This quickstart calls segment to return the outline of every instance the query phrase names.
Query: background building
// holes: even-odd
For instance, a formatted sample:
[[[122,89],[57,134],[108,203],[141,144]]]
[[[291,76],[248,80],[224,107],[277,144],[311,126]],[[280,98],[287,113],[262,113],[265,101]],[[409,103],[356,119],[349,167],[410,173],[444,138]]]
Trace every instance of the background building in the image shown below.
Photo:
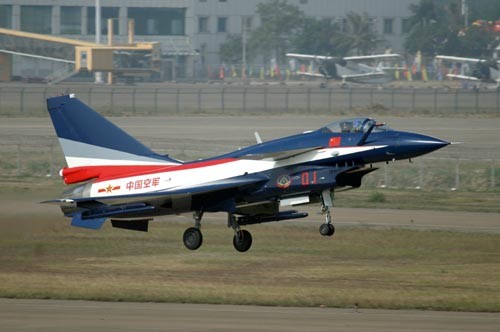
[[[115,41],[127,42],[127,19],[134,19],[136,40],[160,42],[164,59],[172,62],[177,77],[191,77],[204,70],[208,66],[217,67],[220,63],[218,54],[220,46],[230,34],[242,34],[244,21],[251,31],[260,24],[256,11],[256,4],[267,1],[261,0],[101,0],[102,34],[102,42],[106,42],[107,26],[106,22],[108,18],[114,18]],[[95,0],[0,0],[0,27],[5,28],[95,41]],[[341,24],[349,12],[367,13],[373,23],[373,28],[385,41],[384,47],[392,48],[394,52],[401,52],[408,18],[410,16],[409,5],[419,0],[289,0],[288,3],[296,5],[307,15],[322,19],[332,19]],[[18,61],[14,61],[14,72],[19,72],[20,68]]]

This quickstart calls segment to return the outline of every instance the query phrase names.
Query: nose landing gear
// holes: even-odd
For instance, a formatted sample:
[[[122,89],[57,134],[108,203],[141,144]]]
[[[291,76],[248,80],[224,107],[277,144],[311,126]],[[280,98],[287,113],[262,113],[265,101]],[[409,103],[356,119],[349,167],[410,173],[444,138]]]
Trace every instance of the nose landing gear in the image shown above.
[[[320,226],[319,231],[322,236],[331,236],[333,235],[335,231],[335,227],[331,223],[331,217],[330,212],[327,208],[326,214],[326,218],[325,216],[326,221]]]
[[[319,231],[322,236],[331,236],[335,233],[335,229],[332,223],[331,213],[330,208],[333,208],[334,192],[333,188],[332,190],[327,189],[322,192],[322,212],[325,216],[325,222],[320,226]]]

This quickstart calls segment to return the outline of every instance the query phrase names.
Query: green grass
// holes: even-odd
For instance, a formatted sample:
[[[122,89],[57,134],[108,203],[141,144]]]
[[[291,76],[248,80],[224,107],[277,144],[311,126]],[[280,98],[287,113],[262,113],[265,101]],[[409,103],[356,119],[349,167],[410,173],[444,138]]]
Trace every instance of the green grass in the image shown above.
[[[456,310],[461,311],[500,311],[500,234],[339,227],[333,238],[323,238],[318,233],[316,224],[292,225],[284,223],[248,226],[254,238],[253,246],[248,253],[237,253],[232,246],[232,231],[223,224],[203,223],[204,243],[200,250],[191,253],[182,245],[182,232],[192,224],[172,216],[167,216],[152,224],[149,234],[110,228],[109,223],[99,232],[70,227],[56,207],[36,204],[42,200],[57,197],[63,186],[52,179],[34,181],[28,177],[22,180],[2,178],[0,182],[0,297],[24,298],[79,299],[114,301],[141,301],[309,306],[378,308]],[[453,210],[474,210],[499,212],[500,193],[432,192],[419,190],[359,189],[336,194],[336,205],[342,207],[353,206],[383,208]]]
[[[106,227],[100,232],[71,228],[59,220],[44,220],[45,227],[30,232],[29,222],[6,229],[3,224],[0,246],[0,297],[20,298],[80,299],[114,301],[142,301],[307,306],[352,307],[355,303],[362,308],[408,308],[469,311],[500,311],[500,235],[443,232],[433,231],[346,229],[338,230],[334,238],[322,238],[317,233],[316,227],[273,225],[250,227],[254,237],[254,247],[245,254],[235,252],[231,243],[232,232],[222,225],[204,224],[205,243],[198,252],[189,252],[180,242],[186,223],[154,223],[149,234],[135,233]]]
[[[370,196],[368,201],[374,203],[382,203],[386,201],[386,198],[384,193],[378,191],[374,191]]]
[[[455,211],[481,212],[500,213],[500,192],[480,192],[460,191],[438,190],[431,191],[414,189],[375,189],[362,187],[358,189],[335,194],[335,204],[339,207],[364,208],[374,208],[416,210]]]

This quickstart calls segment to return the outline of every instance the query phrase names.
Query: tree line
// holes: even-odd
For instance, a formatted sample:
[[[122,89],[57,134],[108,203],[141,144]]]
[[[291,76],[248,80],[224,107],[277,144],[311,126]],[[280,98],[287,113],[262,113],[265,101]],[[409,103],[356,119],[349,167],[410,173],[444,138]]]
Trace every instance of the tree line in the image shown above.
[[[296,6],[284,0],[271,0],[257,5],[256,13],[260,18],[260,26],[246,34],[247,61],[251,62],[261,55],[264,62],[273,59],[284,64],[286,52],[338,56],[369,54],[383,50],[388,44],[374,29],[374,21],[365,13],[350,12],[340,22],[329,19],[318,19],[308,16]],[[461,0],[420,0],[420,3],[410,5],[411,16],[406,20],[404,48],[406,52],[414,54],[420,50],[424,56],[433,56],[437,54],[445,54],[470,57],[491,57],[493,50],[500,42],[500,32],[496,32],[492,27],[492,22],[500,19],[500,1],[496,0],[468,1],[469,9],[468,14],[469,26],[465,26]],[[221,61],[228,63],[242,63],[242,54],[243,40],[242,35],[230,35],[220,49]]]

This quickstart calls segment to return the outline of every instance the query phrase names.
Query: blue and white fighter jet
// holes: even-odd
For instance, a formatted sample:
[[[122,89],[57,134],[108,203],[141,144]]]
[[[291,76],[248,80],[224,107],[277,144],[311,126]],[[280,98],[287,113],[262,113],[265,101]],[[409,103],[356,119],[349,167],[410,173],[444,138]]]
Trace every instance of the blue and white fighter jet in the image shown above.
[[[225,212],[228,216],[228,226],[234,230],[233,244],[236,250],[245,253],[252,245],[252,235],[241,226],[306,217],[308,213],[302,213],[295,210],[281,210],[282,207],[314,203],[321,203],[325,221],[320,228],[321,235],[330,236],[335,233],[330,211],[333,206],[333,193],[340,188],[359,188],[364,175],[376,170],[374,163],[413,158],[441,148],[451,143],[439,139],[415,133],[394,130],[369,118],[357,118],[334,122],[316,130],[261,143],[213,158],[184,162],[154,152],[70,94],[47,99],[48,109],[67,163],[60,173],[66,184],[76,184],[63,193],[61,198],[45,202],[59,205],[65,216],[70,218],[73,226],[95,229],[101,228],[106,219],[110,219],[113,227],[146,232],[152,217],[193,212],[194,226],[184,231],[183,242],[188,249],[197,250],[202,244],[201,222],[204,213]]]

